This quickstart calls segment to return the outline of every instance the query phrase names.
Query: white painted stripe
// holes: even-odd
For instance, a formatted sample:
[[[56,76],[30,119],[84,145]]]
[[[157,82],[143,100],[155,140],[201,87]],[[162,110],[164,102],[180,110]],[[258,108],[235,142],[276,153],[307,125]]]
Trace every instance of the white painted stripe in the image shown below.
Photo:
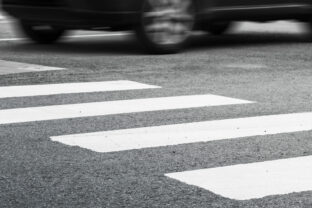
[[[269,161],[248,164],[244,164],[215,168],[205,169],[190,171],[165,174],[166,176],[187,184],[196,186],[213,192],[224,197],[239,200],[247,200],[257,198],[261,198],[266,196],[275,195],[287,194],[295,192],[310,191],[312,190],[312,156],[305,156],[307,157],[302,157]]]
[[[13,22],[12,21],[12,19],[6,15],[3,15],[0,11],[0,24],[7,23]],[[0,9],[1,11],[1,7]],[[1,3],[1,0],[0,1]]]
[[[0,98],[22,97],[29,96],[51,95],[60,94],[79,93],[100,92],[115,91],[132,90],[147,89],[160,88],[159,86],[149,85],[131,81],[123,80],[117,81],[110,81],[96,82],[74,83],[48,84],[40,85],[11,86],[0,87]]]
[[[15,62],[0,60],[0,75],[17,73],[32,72],[45,71],[64,70],[65,70],[64,68],[56,67],[45,66],[32,64],[23,63]]]
[[[76,104],[60,105],[14,109],[0,110],[0,124],[4,124],[39,121],[47,120],[62,119],[83,117],[98,116],[129,113],[139,112],[154,111],[176,109],[180,109],[200,107],[223,105],[240,104],[251,103],[253,102],[213,95],[193,95],[191,96],[167,97],[143,99],[113,101],[88,103]]]
[[[107,37],[120,36],[124,36],[130,34],[125,32],[121,33],[122,32],[118,33],[117,32],[115,33],[110,33],[96,34],[80,35],[66,36],[66,38],[89,38],[96,37],[94,38],[99,37]],[[29,39],[26,38],[2,38],[1,37],[0,42],[13,41],[24,41]]]
[[[6,19],[6,17],[0,13],[0,20]]]
[[[50,137],[53,141],[57,141],[66,144],[66,145],[77,146],[99,152],[111,152],[147,148],[182,144],[213,141],[218,140],[238,138],[251,136],[295,132],[312,130],[312,112],[304,113],[277,115],[231,119],[181,124],[139,128],[89,133]]]
[[[7,24],[13,22],[10,20],[5,20],[7,19],[1,20],[0,18],[0,24]]]

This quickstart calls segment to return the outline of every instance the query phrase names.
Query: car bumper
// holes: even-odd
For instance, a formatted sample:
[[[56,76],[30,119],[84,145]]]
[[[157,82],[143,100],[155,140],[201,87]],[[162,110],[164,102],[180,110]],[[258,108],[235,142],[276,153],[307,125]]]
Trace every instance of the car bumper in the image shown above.
[[[139,12],[135,11],[109,11],[101,12],[86,10],[78,9],[74,9],[66,7],[41,7],[31,6],[9,5],[3,5],[3,10],[12,16],[17,18],[23,20],[39,23],[51,23],[49,24],[64,26],[76,28],[104,26],[126,25],[133,24],[139,21]]]

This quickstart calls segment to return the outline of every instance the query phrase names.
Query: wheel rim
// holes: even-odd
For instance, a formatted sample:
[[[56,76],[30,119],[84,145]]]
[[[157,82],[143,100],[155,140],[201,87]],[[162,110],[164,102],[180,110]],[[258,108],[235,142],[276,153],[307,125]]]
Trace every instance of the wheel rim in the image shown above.
[[[143,23],[144,29],[148,38],[154,43],[160,45],[166,45],[179,44],[185,41],[192,31],[194,19],[192,4],[192,0],[147,0],[144,10],[143,17]]]

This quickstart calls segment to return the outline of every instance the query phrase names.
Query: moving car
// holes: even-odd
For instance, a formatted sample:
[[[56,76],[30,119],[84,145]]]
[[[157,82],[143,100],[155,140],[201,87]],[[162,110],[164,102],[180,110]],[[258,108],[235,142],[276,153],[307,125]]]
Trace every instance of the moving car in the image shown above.
[[[230,28],[232,21],[266,21],[288,19],[293,19],[305,22],[311,27],[312,25],[312,0],[248,0],[2,0],[2,6],[5,11],[19,20],[19,25],[22,31],[31,39],[36,42],[45,44],[57,41],[67,30],[82,29],[92,30],[97,29],[117,31],[130,30],[134,30],[136,34],[148,51],[154,53],[171,53],[178,52],[184,45],[193,30],[204,30],[216,35],[220,35],[226,32]]]

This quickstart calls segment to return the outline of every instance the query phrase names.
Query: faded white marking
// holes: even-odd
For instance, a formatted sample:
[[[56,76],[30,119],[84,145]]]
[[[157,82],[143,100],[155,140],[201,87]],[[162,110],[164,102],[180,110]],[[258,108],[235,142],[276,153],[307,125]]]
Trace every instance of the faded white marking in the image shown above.
[[[58,94],[80,93],[99,92],[113,91],[132,90],[147,89],[160,88],[159,86],[149,85],[131,81],[123,80],[117,81],[111,81],[95,82],[73,83],[48,84],[38,85],[11,86],[0,87],[0,98],[22,97],[29,96],[51,95]]]
[[[7,18],[2,14],[0,12],[0,20],[3,20]]]
[[[111,152],[138,149],[174,145],[229,139],[261,135],[267,135],[312,130],[312,112],[307,113],[303,113],[265,116],[241,118],[221,120],[190,123],[149,127],[99,132],[80,134],[68,135],[51,137],[52,141],[57,141],[67,145],[77,146],[99,152]]]
[[[305,156],[307,157],[302,157],[269,161],[245,164],[214,168],[196,170],[192,171],[181,172],[165,174],[166,176],[187,184],[196,186],[208,190],[224,197],[239,200],[246,200],[273,195],[279,195],[312,190],[312,156]]]
[[[0,24],[5,24],[13,22],[12,21],[12,19],[6,15],[4,15],[4,14],[0,12]],[[1,3],[1,0],[0,1]]]
[[[17,73],[34,72],[45,71],[64,70],[65,70],[64,68],[56,67],[45,66],[32,64],[23,63],[15,62],[0,60],[0,75]]]
[[[258,64],[244,63],[232,63],[230,64],[221,65],[221,66],[225,66],[227,68],[231,68],[246,69],[254,70],[257,69],[263,69],[268,67],[262,64]]]
[[[190,96],[166,97],[156,98],[125,100],[101,102],[75,104],[59,105],[38,107],[34,107],[14,109],[0,110],[0,124],[7,124],[25,122],[42,121],[46,120],[63,119],[83,117],[98,116],[129,113],[166,110],[179,109],[202,107],[211,106],[252,103],[253,102],[242,100],[229,98],[221,96],[211,95],[194,95]]]
[[[0,18],[0,24],[8,24],[12,22],[11,20],[5,20],[7,19],[1,20]]]

